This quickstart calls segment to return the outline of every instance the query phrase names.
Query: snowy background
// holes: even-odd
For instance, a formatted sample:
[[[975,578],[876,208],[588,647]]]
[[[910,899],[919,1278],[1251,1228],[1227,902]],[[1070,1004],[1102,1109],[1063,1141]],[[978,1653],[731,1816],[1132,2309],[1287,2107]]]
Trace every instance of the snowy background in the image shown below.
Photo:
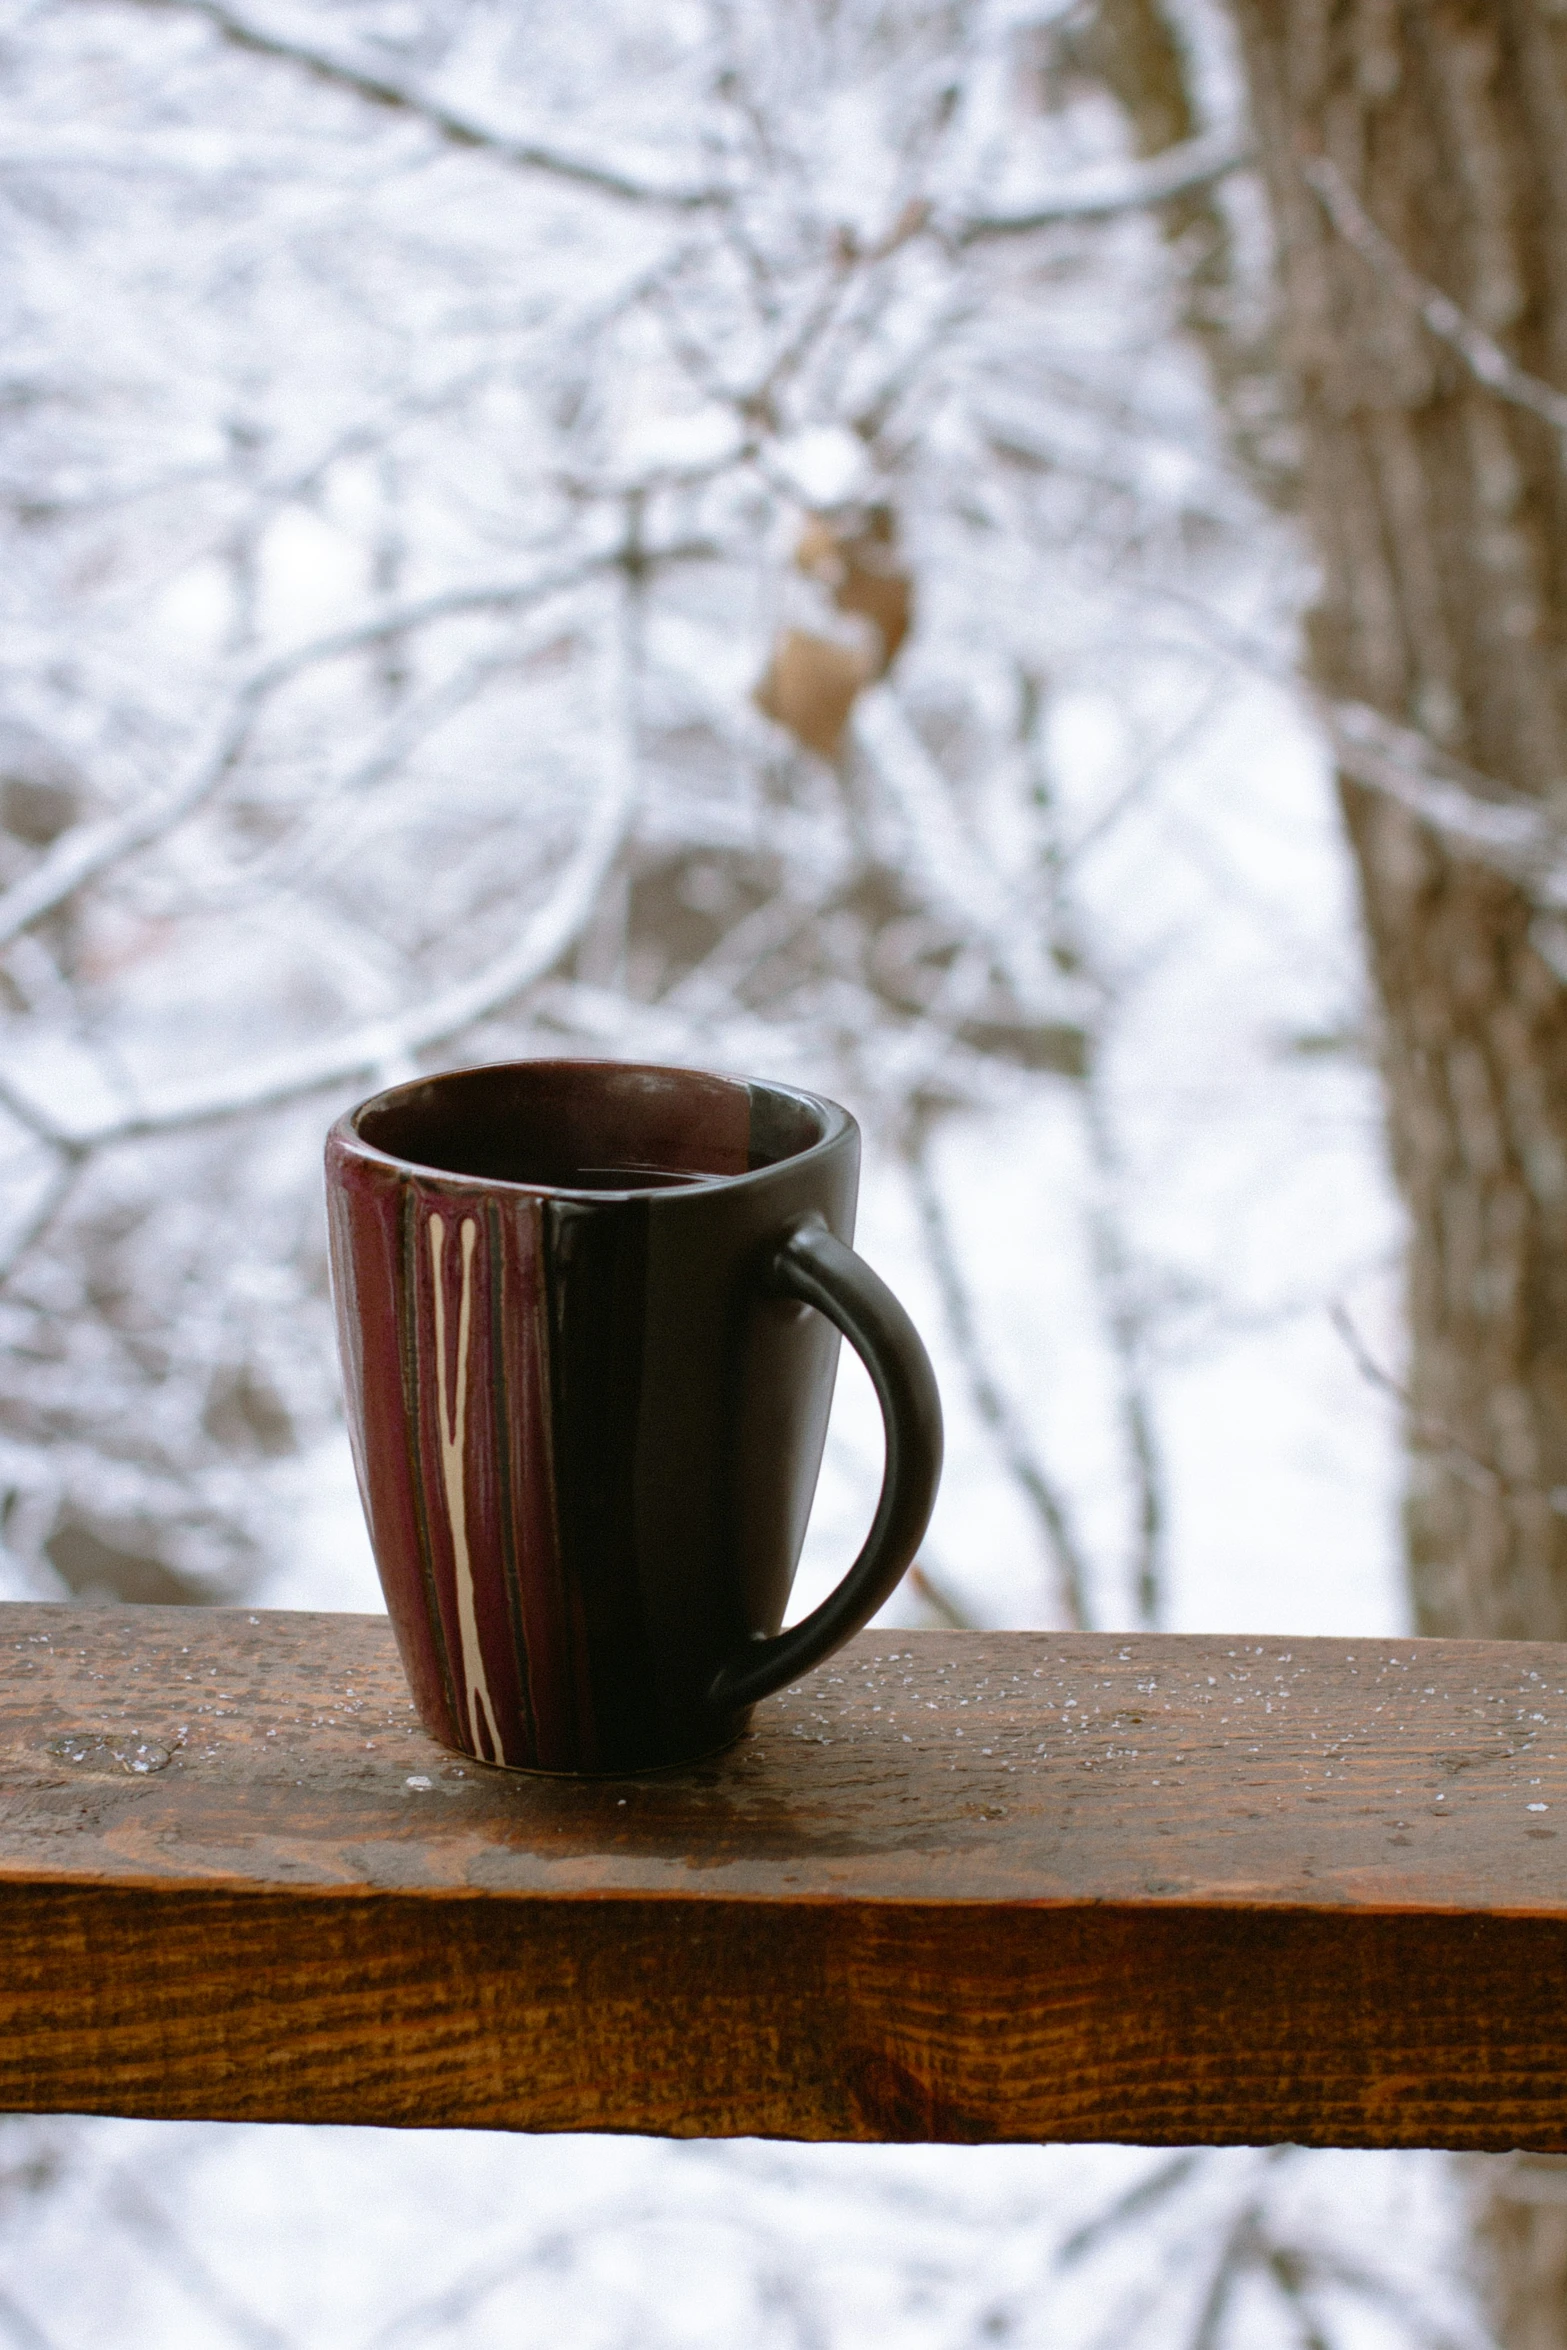
[[[378,1605],[338,1410],[324,1282],[319,1142],[341,1106],[412,1069],[555,1050],[686,1061],[794,1079],[847,1101],[867,1133],[859,1241],[927,1334],[948,1410],[949,1464],[926,1552],[887,1620],[1349,1634],[1399,1630],[1398,1252],[1353,911],[1324,749],[1290,674],[1310,574],[1274,496],[1290,440],[1246,354],[1265,349],[1267,261],[1218,18],[1183,10],[1195,192],[1173,224],[1070,7],[677,0],[570,15],[449,0],[343,0],[304,10],[17,0],[0,12],[0,207],[7,215],[0,401],[0,1596]],[[15,2120],[0,2127],[0,2336],[22,2345],[787,2344],[1454,2342],[1476,2338],[1448,2260],[1454,2176],[1437,2157],[736,2146]],[[874,1402],[847,1360],[796,1605],[834,1581],[868,1521],[881,1466]],[[831,743],[778,685],[790,643],[847,687]],[[914,618],[898,645],[844,592],[861,558]]]

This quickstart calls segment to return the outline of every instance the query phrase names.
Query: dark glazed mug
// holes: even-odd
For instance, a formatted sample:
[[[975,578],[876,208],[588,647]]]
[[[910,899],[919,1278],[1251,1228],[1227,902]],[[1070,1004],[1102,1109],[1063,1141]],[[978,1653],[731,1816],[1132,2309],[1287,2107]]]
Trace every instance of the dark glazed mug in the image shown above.
[[[885,1602],[915,1554],[934,1500],[942,1446],[939,1400],[927,1356],[903,1308],[851,1248],[860,1149],[855,1121],[835,1103],[789,1088],[682,1070],[608,1062],[532,1061],[451,1072],[382,1092],[336,1123],[326,1147],[334,1288],[356,1467],[387,1604],[421,1720],[439,1742],[489,1763],[576,1774],[631,1772],[692,1761],[737,1737],[753,1705],[829,1655]],[[803,1622],[780,1632],[821,1462],[841,1331],[864,1358],[886,1425],[886,1477],[869,1538],[843,1581]]]

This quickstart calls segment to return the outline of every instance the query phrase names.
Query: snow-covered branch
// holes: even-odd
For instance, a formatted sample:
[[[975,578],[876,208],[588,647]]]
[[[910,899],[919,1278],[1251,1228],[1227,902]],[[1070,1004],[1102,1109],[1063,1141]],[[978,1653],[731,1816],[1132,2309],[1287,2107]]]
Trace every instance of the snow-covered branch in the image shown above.
[[[1005,972],[1022,1005],[1043,1018],[1076,1017],[1084,1010],[1081,991],[1064,981],[1040,950],[1038,908],[1017,903],[959,815],[944,775],[909,720],[892,685],[879,684],[859,696],[853,712],[854,742],[873,765],[887,798],[904,822],[907,858],[933,905],[947,910]]]
[[[1567,436],[1567,395],[1525,371],[1449,297],[1416,273],[1395,245],[1366,213],[1340,170],[1324,156],[1303,165],[1303,176],[1318,198],[1336,231],[1421,319],[1435,337],[1457,353],[1476,381],[1512,404],[1535,413],[1559,433]]]
[[[624,844],[636,797],[635,713],[625,617],[619,613],[608,631],[600,780],[581,838],[543,905],[525,921],[515,941],[479,971],[398,1013],[311,1044],[270,1055],[133,1113],[76,1133],[55,1125],[48,1138],[76,1154],[250,1115],[366,1074],[391,1069],[469,1029],[547,973],[577,939]]]
[[[906,1159],[928,1258],[938,1286],[949,1330],[963,1366],[976,1412],[999,1446],[1011,1475],[1033,1509],[1055,1577],[1054,1609],[1062,1625],[1083,1630],[1092,1622],[1089,1568],[1066,1493],[1045,1466],[1015,1406],[997,1381],[978,1328],[969,1289],[958,1257],[941,1191],[930,1164],[927,1136],[918,1124],[908,1139]]]
[[[1094,221],[1154,208],[1213,184],[1252,161],[1249,144],[1232,130],[1220,129],[1198,135],[1145,160],[1085,171],[1039,191],[1033,201],[1013,212],[975,215],[945,224],[942,232],[959,248],[1079,221]]]
[[[1547,807],[1480,774],[1440,751],[1424,734],[1392,722],[1364,704],[1338,703],[1322,708],[1339,770],[1356,782],[1386,795],[1426,822],[1456,849],[1522,882],[1544,910],[1567,909],[1567,831]]]
[[[616,548],[520,581],[475,584],[391,606],[263,662],[230,689],[225,711],[172,787],[116,814],[76,826],[56,840],[31,872],[0,894],[0,949],[115,865],[158,840],[202,806],[220,788],[244,750],[261,707],[272,695],[310,670],[389,640],[454,619],[516,610],[567,593],[624,562],[624,553]],[[714,551],[706,541],[692,541],[636,555],[640,570],[708,559]]]
[[[511,168],[544,175],[624,203],[688,212],[710,208],[722,201],[721,192],[711,188],[656,185],[644,182],[602,163],[570,155],[539,142],[517,139],[381,71],[373,72],[308,39],[268,28],[213,0],[134,0],[135,6],[198,17],[210,24],[228,46],[291,67],[316,82],[347,92],[375,108],[401,114],[422,125],[446,145],[460,151],[482,153]]]
[[[213,726],[177,781],[169,788],[114,815],[80,824],[58,838],[34,868],[0,895],[0,949],[114,865],[152,843],[195,810],[218,789],[244,747],[264,686],[258,677],[237,687],[222,718]]]

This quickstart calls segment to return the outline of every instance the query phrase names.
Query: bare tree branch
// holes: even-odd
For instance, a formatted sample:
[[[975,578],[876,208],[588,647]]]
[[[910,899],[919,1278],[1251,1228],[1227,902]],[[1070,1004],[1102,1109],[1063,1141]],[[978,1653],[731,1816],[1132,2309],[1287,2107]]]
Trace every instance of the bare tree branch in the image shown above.
[[[1335,165],[1324,156],[1303,164],[1302,175],[1317,196],[1336,231],[1420,317],[1431,333],[1459,355],[1475,380],[1504,399],[1539,416],[1559,434],[1567,437],[1567,395],[1523,370],[1445,294],[1415,273],[1393,242],[1374,224]]]
[[[1399,725],[1362,703],[1318,703],[1328,730],[1337,767],[1352,780],[1397,801],[1445,837],[1453,847],[1521,882],[1544,910],[1567,910],[1567,830],[1551,808],[1470,768],[1442,751],[1418,730]]]
[[[376,108],[408,115],[456,150],[484,153],[510,167],[549,176],[625,203],[684,212],[713,208],[724,202],[722,191],[710,188],[658,188],[591,161],[567,155],[539,143],[514,139],[383,73],[373,73],[314,44],[259,26],[215,0],[133,0],[134,6],[203,18],[231,47],[290,66],[318,82],[351,93]]]
[[[1114,2201],[1075,2229],[1059,2246],[1056,2256],[1058,2266],[1071,2265],[1095,2249],[1109,2235],[1146,2216],[1148,2212],[1173,2196],[1206,2161],[1206,2155],[1200,2150],[1185,2150],[1161,2161]]]
[[[1266,2255],[1269,2271],[1286,2299],[1303,2307],[1306,2294],[1331,2286],[1383,2312],[1400,2333],[1426,2350],[1482,2350],[1473,2333],[1456,2334],[1412,2303],[1407,2285],[1352,2259],[1315,2251],[1302,2252],[1270,2241]],[[1284,2286],[1286,2275],[1294,2280],[1293,2293]],[[1317,2335],[1323,2350],[1330,2350],[1325,2337]]]
[[[56,1130],[51,1139],[80,1152],[206,1125],[271,1108],[367,1072],[396,1065],[470,1027],[546,973],[578,935],[625,840],[634,805],[637,773],[623,620],[611,630],[609,706],[600,788],[582,838],[543,906],[529,919],[515,943],[480,971],[404,1012],[310,1046],[267,1057],[147,1110],[79,1133]]]
[[[58,2350],[56,2343],[12,2297],[0,2286],[0,2322],[17,2350]]]
[[[114,2202],[125,2223],[144,2240],[156,2260],[177,2280],[185,2292],[246,2350],[294,2350],[289,2337],[238,2301],[207,2265],[163,2209],[129,2170],[122,2169],[114,2185]]]
[[[1329,1318],[1364,1381],[1398,1405],[1405,1422],[1405,1440],[1410,1450],[1437,1458],[1456,1477],[1475,1491],[1537,1500],[1543,1491],[1552,1505],[1567,1511],[1567,1487],[1542,1488],[1538,1483],[1516,1480],[1460,1442],[1449,1427],[1420,1410],[1408,1389],[1375,1360],[1342,1300],[1334,1300],[1329,1307]]]
[[[916,1123],[905,1144],[905,1154],[931,1265],[938,1282],[949,1328],[967,1376],[978,1415],[996,1439],[1009,1470],[1035,1512],[1056,1572],[1058,1608],[1066,1625],[1076,1630],[1089,1627],[1089,1570],[1074,1527],[1069,1502],[1045,1470],[1015,1410],[997,1382],[986,1359],[939,1190],[930,1166],[927,1141],[921,1121]]]
[[[1085,1027],[1085,1051],[1077,1092],[1095,1188],[1088,1216],[1093,1271],[1109,1342],[1132,1498],[1131,1586],[1139,1623],[1152,1629],[1161,1613],[1166,1516],[1163,1473],[1156,1432],[1147,1355],[1147,1309],[1139,1291],[1119,1208],[1124,1171],[1103,1077],[1104,1036],[1114,1003],[1114,989],[1094,966],[1068,886],[1068,869],[1082,846],[1063,842],[1058,802],[1043,743],[1044,698],[1038,678],[1026,672],[1019,677],[1018,746],[1033,780],[1033,801],[1039,827],[1037,866],[1052,944],[1082,976],[1083,994],[1095,1007]],[[1144,768],[1168,754],[1168,742]]]
[[[569,591],[625,563],[624,551],[615,548],[523,582],[505,582],[444,591],[397,607],[384,607],[371,618],[332,632],[264,663],[232,688],[227,710],[172,789],[114,815],[75,827],[59,837],[29,874],[0,894],[0,948],[104,872],[163,836],[217,792],[242,755],[259,709],[270,696],[311,668],[436,623],[480,613],[513,610]],[[671,563],[706,559],[714,551],[704,540],[638,555],[639,569],[651,571]]]
[[[1331,2339],[1325,2332],[1309,2299],[1309,2288],[1312,2277],[1310,2264],[1292,2247],[1270,2240],[1260,2246],[1258,2263],[1289,2310],[1297,2326],[1300,2350],[1334,2350]]]
[[[946,1629],[967,1630],[977,1628],[974,1619],[950,1590],[945,1581],[937,1577],[925,1561],[919,1559],[909,1568],[907,1578],[912,1588]]]
[[[1231,130],[1215,130],[1178,144],[1147,160],[1083,174],[1044,192],[1027,208],[1011,214],[978,215],[952,225],[945,233],[960,249],[984,241],[1022,235],[1068,222],[1100,220],[1161,205],[1218,181],[1253,161],[1248,145]]]
[[[1235,2287],[1247,2269],[1257,2264],[1261,2205],[1248,2201],[1237,2214],[1225,2234],[1211,2272],[1209,2284],[1189,2341],[1189,2350],[1218,2350],[1225,2320]]]
[[[852,719],[856,744],[874,765],[879,778],[907,830],[909,856],[933,904],[950,912],[976,944],[983,944],[1009,979],[1023,1007],[1048,1019],[1076,1018],[1083,1012],[1082,992],[1057,973],[1039,950],[1032,908],[1023,911],[961,821],[944,775],[914,729],[890,685],[877,685],[858,697]]]
[[[469,2268],[466,2273],[425,2299],[407,2303],[367,2338],[362,2350],[395,2350],[395,2346],[416,2344],[440,2333],[451,2339],[451,2330],[502,2286],[532,2271],[562,2266],[581,2249],[612,2230],[624,2234],[659,2217],[657,2204],[645,2198],[600,2206],[578,2224],[552,2228]]]
[[[1133,1271],[1117,1211],[1120,1170],[1116,1146],[1095,1065],[1093,1053],[1080,1089],[1091,1159],[1097,1180],[1097,1197],[1090,1213],[1094,1265],[1116,1371],[1119,1410],[1131,1476],[1133,1502],[1132,1587],[1139,1623],[1146,1628],[1156,1628],[1161,1614],[1166,1519],[1163,1477],[1147,1374],[1144,1311],[1136,1293]]]
[[[86,1152],[54,1143],[55,1163],[30,1214],[25,1218],[0,1265],[0,1288],[5,1288],[36,1247],[48,1236],[67,1204],[86,1164]]]

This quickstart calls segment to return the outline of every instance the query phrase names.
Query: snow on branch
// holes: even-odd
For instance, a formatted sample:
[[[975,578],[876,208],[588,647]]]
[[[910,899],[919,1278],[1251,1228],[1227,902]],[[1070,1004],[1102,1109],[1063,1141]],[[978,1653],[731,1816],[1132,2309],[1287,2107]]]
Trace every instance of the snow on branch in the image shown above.
[[[1096,220],[1154,207],[1215,183],[1252,160],[1246,142],[1229,129],[1203,133],[1143,161],[1077,174],[1055,187],[1042,189],[1032,204],[1016,213],[979,215],[952,225],[946,233],[959,249],[988,240],[1020,235],[1063,223]]]
[[[0,894],[0,949],[110,868],[159,839],[203,805],[222,784],[242,754],[260,708],[272,694],[310,669],[398,636],[451,619],[512,610],[568,592],[625,560],[617,548],[524,581],[491,583],[450,590],[378,611],[373,617],[335,630],[263,663],[233,687],[228,707],[170,789],[119,813],[75,826],[61,836],[27,875]],[[706,542],[689,542],[637,557],[643,569],[704,558],[712,552]]]
[[[397,1067],[412,1055],[453,1038],[513,998],[557,963],[582,930],[628,834],[634,807],[637,771],[627,636],[629,624],[623,599],[609,636],[605,698],[607,704],[601,777],[582,837],[544,904],[525,922],[516,941],[481,970],[396,1014],[312,1044],[263,1058],[161,1103],[80,1134],[55,1133],[55,1146],[80,1152],[197,1127],[264,1110],[364,1074]]]
[[[1559,434],[1567,436],[1567,395],[1526,372],[1450,298],[1415,272],[1391,240],[1372,221],[1335,165],[1322,156],[1303,165],[1303,176],[1320,201],[1334,229],[1420,317],[1430,332],[1458,354],[1476,380],[1504,399],[1541,417]]]
[[[276,32],[242,17],[218,0],[134,0],[140,7],[202,18],[232,47],[293,67],[315,81],[350,93],[377,108],[406,115],[434,133],[444,144],[467,152],[482,152],[510,167],[555,178],[625,203],[683,211],[709,209],[722,202],[722,191],[710,188],[658,187],[599,164],[530,141],[515,139],[382,72],[372,72],[295,35]]]
[[[909,720],[892,686],[882,683],[864,692],[855,704],[852,722],[855,743],[874,769],[906,832],[908,857],[931,903],[945,910],[1005,971],[1021,1002],[1050,1018],[1081,1016],[1082,992],[1066,983],[1040,950],[1035,907],[1017,902],[958,814],[946,778]]]
[[[5,947],[38,920],[57,909],[90,881],[163,835],[213,793],[233,767],[244,746],[260,695],[260,681],[253,678],[237,690],[225,715],[209,732],[185,771],[168,790],[116,814],[77,825],[61,835],[29,873],[0,894],[0,948]]]
[[[965,1371],[976,1413],[994,1438],[1012,1476],[1033,1509],[1054,1574],[1054,1607],[1062,1625],[1079,1630],[1090,1625],[1090,1572],[1067,1494],[1046,1468],[1021,1417],[995,1377],[983,1343],[938,1184],[930,1164],[927,1132],[917,1120],[905,1140],[905,1158],[930,1265],[939,1289],[949,1331]]]
[[[1567,910],[1567,833],[1546,806],[1498,784],[1439,751],[1424,734],[1396,724],[1362,703],[1326,704],[1324,713],[1338,768],[1355,782],[1392,798],[1439,832],[1454,847],[1523,884],[1544,910]]]

